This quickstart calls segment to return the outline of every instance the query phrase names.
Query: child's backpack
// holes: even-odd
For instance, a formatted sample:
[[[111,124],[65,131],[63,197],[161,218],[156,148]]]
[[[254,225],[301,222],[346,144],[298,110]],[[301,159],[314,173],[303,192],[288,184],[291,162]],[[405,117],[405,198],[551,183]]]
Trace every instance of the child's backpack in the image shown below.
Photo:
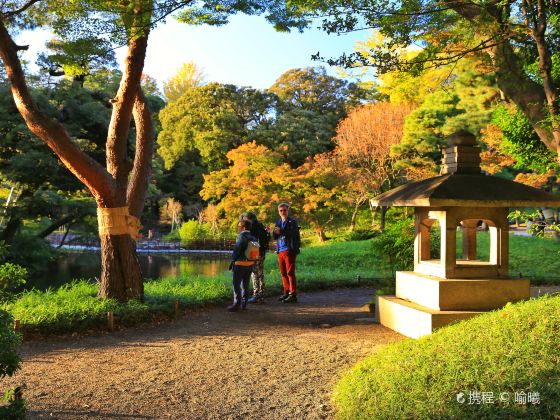
[[[249,261],[258,261],[260,257],[260,246],[258,241],[256,240],[249,239],[247,245],[247,247],[245,251],[245,258]]]

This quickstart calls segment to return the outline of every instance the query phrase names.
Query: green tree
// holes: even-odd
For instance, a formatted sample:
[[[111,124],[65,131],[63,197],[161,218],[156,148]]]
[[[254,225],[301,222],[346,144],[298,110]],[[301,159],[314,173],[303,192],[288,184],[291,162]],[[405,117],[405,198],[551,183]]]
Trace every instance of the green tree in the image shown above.
[[[94,36],[72,40],[65,40],[54,38],[45,45],[49,53],[40,53],[37,62],[40,67],[51,76],[57,77],[62,76],[69,78],[83,86],[86,77],[93,72],[103,69],[113,69],[116,65],[115,55],[109,41],[103,38],[99,38]]]
[[[269,90],[277,95],[280,100],[277,113],[277,117],[273,124],[258,131],[258,141],[280,152],[285,156],[285,160],[295,167],[304,163],[305,159],[330,150],[334,148],[333,138],[336,133],[336,126],[347,114],[348,110],[357,105],[366,93],[356,85],[326,74],[324,67],[293,68],[282,74]]]
[[[441,148],[445,145],[444,138],[449,135],[461,129],[467,130],[478,136],[481,131],[491,120],[493,111],[498,101],[499,96],[493,73],[485,73],[477,67],[476,63],[466,61],[459,66],[448,69],[448,81],[437,90],[417,98],[419,105],[406,119],[403,138],[401,143],[393,148],[393,152],[399,159],[399,166],[407,170],[410,179],[437,174],[437,168],[441,161]],[[425,70],[414,78],[418,82],[430,77],[431,70]],[[435,71],[439,74],[439,69]]]
[[[211,83],[207,85],[187,90],[180,98],[168,104],[160,113],[163,129],[158,138],[159,147],[158,152],[164,159],[166,168],[171,168],[174,164],[194,151],[198,152],[203,165],[211,171],[225,167],[227,163],[226,156],[227,152],[250,140],[253,130],[269,118],[275,104],[275,95],[255,89]]]
[[[401,0],[388,3],[381,0],[348,2],[341,0],[330,0],[323,2],[311,0],[298,0],[290,4],[299,5],[302,13],[319,14],[327,16],[323,23],[324,30],[338,33],[368,28],[377,30],[385,39],[366,54],[358,52],[330,61],[349,66],[374,66],[381,72],[398,69],[407,69],[414,72],[423,68],[455,63],[467,56],[477,56],[490,66],[496,75],[497,84],[505,96],[517,105],[526,116],[542,142],[560,158],[560,99],[559,80],[555,79],[553,71],[554,57],[560,43],[560,5],[557,0],[541,1],[510,1],[484,0],[473,2],[429,0],[425,1]],[[398,53],[402,49],[420,45],[420,53],[411,58]],[[533,77],[535,69],[539,77]]]

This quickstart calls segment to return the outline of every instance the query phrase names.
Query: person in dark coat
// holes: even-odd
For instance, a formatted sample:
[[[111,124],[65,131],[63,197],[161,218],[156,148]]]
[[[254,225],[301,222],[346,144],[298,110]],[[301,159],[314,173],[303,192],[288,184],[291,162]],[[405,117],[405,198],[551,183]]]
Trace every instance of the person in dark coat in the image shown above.
[[[232,278],[234,298],[233,303],[226,308],[232,312],[240,309],[246,309],[250,277],[253,270],[254,261],[248,261],[245,255],[249,241],[257,241],[250,233],[251,223],[249,220],[240,220],[237,226],[238,230],[238,234],[232,256],[232,261],[229,268],[232,272]]]
[[[297,303],[296,263],[296,258],[300,251],[300,232],[297,220],[289,216],[289,204],[284,202],[278,205],[278,210],[280,217],[275,224],[273,232],[273,237],[276,241],[276,252],[278,255],[278,261],[284,292],[279,300],[285,303]]]

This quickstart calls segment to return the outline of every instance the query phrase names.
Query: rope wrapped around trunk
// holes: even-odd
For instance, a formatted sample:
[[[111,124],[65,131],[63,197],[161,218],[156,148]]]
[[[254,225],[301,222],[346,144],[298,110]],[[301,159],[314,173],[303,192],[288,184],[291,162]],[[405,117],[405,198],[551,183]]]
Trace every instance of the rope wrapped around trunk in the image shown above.
[[[119,207],[117,208],[97,208],[99,236],[122,235],[128,234],[136,241],[141,238],[140,230],[142,227],[138,218],[129,214],[129,210],[128,207]]]

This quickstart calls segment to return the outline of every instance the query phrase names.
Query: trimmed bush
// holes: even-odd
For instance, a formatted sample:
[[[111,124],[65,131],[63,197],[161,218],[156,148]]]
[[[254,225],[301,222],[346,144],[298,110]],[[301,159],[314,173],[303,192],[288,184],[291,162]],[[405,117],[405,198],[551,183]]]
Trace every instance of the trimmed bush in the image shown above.
[[[17,352],[20,342],[19,338],[13,329],[13,318],[7,312],[0,310],[0,380],[7,376],[12,376],[20,367],[21,360]],[[0,418],[5,419],[21,419],[25,418],[25,404],[23,400],[16,398],[14,390],[9,390],[4,394],[3,401],[0,405]]]
[[[340,380],[333,394],[339,418],[348,419],[429,418],[433,419],[462,418],[506,419],[513,418],[557,418],[560,414],[560,297],[549,296],[512,305],[442,329],[429,336],[416,340],[409,339],[387,346],[359,363]],[[482,392],[493,393],[493,403],[478,403]],[[515,403],[516,392],[518,397],[531,395],[535,402]],[[500,401],[500,393],[507,393],[508,401]]]

